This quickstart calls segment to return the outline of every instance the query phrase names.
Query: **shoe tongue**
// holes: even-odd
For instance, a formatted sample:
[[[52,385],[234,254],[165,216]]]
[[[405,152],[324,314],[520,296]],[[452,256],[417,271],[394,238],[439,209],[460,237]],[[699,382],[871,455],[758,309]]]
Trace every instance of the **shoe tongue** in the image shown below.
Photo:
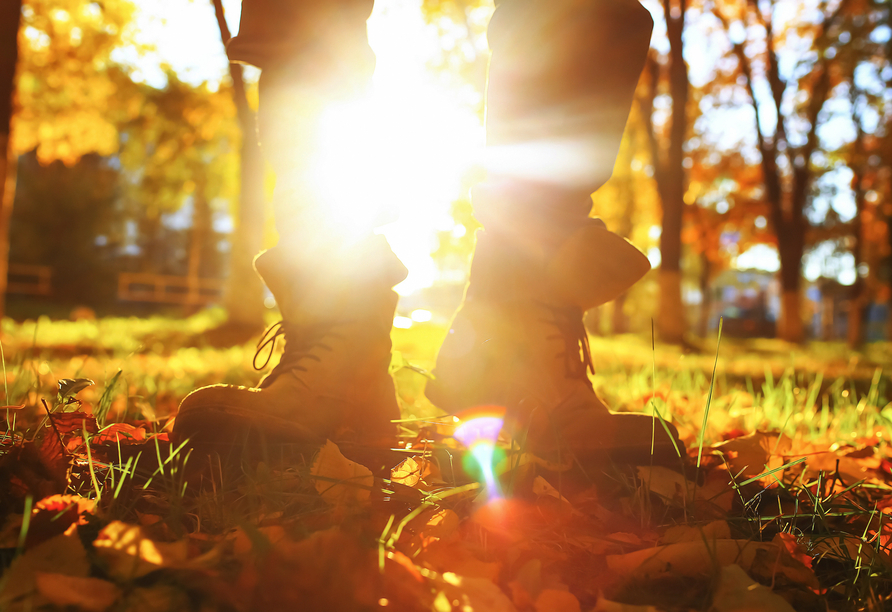
[[[324,320],[362,319],[366,321],[377,318],[391,325],[396,296],[391,288],[406,278],[407,270],[393,253],[383,236],[373,236],[353,243],[339,243],[335,241],[309,243],[292,240],[261,254],[255,262],[255,267],[274,296],[285,319],[292,325],[312,324]]]

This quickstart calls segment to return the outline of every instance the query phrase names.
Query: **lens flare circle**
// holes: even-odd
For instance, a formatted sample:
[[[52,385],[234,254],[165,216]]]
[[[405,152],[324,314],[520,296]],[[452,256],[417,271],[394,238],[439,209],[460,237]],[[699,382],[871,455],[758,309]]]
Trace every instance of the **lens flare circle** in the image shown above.
[[[453,435],[460,442],[469,449],[470,455],[478,466],[489,500],[500,499],[502,494],[499,484],[494,472],[494,468],[496,461],[496,443],[504,423],[505,408],[497,406],[482,406],[464,412],[459,416],[460,422]]]

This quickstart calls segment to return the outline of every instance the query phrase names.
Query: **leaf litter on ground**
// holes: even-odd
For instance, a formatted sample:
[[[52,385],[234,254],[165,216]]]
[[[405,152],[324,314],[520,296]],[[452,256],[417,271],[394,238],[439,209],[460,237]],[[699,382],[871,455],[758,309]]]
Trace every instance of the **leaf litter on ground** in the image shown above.
[[[892,408],[885,399],[885,378],[875,373],[861,392],[849,385],[786,371],[745,388],[708,376],[696,385],[689,373],[660,373],[660,385],[633,374],[606,393],[617,407],[646,409],[649,403],[678,425],[689,453],[678,465],[600,466],[594,470],[514,453],[505,442],[506,457],[495,471],[507,495],[496,500],[460,466],[465,450],[451,436],[455,421],[432,414],[417,367],[398,378],[408,440],[386,474],[328,441],[321,449],[269,448],[262,459],[244,454],[197,456],[169,446],[169,419],[157,403],[146,411],[139,406],[152,395],[113,366],[114,376],[87,375],[106,382],[104,390],[75,373],[40,392],[54,399],[47,415],[34,392],[6,399],[18,425],[7,427],[0,446],[0,556],[5,566],[0,582],[0,609],[185,610],[200,601],[202,610],[504,610],[517,612],[655,610],[881,610],[892,596],[891,454]],[[708,390],[715,388],[706,432],[700,427]],[[610,370],[594,379],[602,392]]]

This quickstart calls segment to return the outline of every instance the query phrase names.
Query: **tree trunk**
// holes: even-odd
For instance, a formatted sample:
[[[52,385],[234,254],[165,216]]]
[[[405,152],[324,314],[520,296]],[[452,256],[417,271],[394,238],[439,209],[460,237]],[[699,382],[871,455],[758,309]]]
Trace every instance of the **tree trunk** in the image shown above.
[[[862,310],[868,301],[867,284],[859,271],[865,259],[865,235],[863,217],[866,211],[866,197],[865,176],[866,164],[865,137],[861,113],[856,111],[853,118],[856,128],[856,138],[853,144],[852,158],[848,165],[853,169],[852,189],[856,207],[852,233],[854,240],[852,251],[856,272],[855,282],[851,290],[848,305],[846,339],[849,348],[855,350],[861,348],[864,339]],[[856,108],[857,98],[861,93],[854,86],[851,91],[852,108]],[[854,83],[854,73],[852,77]]]
[[[241,172],[240,200],[238,218],[233,238],[230,260],[230,269],[224,302],[230,323],[246,327],[263,327],[265,308],[263,303],[264,287],[253,266],[253,259],[262,250],[266,210],[263,197],[263,179],[264,167],[259,148],[255,142],[243,143],[240,166]]]
[[[240,165],[240,187],[238,213],[232,238],[232,249],[230,255],[230,270],[224,300],[230,325],[248,328],[262,328],[264,322],[263,285],[253,268],[253,259],[262,248],[266,213],[263,184],[264,166],[256,132],[256,118],[247,101],[241,65],[230,63],[229,68],[233,86],[233,95],[242,134]],[[225,19],[221,0],[212,0],[223,44],[227,44],[231,36]]]
[[[792,339],[797,338],[800,342],[804,335],[804,328],[801,313],[801,297],[799,291],[783,291],[781,298],[781,310],[777,328],[777,334],[779,338],[792,342],[797,341]]]
[[[681,343],[687,328],[687,323],[681,293],[681,273],[677,271],[666,270],[661,268],[658,273],[659,291],[659,309],[657,313],[656,321],[659,337],[665,342],[674,342]]]
[[[631,168],[634,157],[634,149],[629,143],[621,148],[616,166],[624,170],[620,178],[614,175],[617,191],[617,200],[622,206],[622,213],[614,230],[620,236],[629,239],[634,228],[634,216],[636,205],[636,196],[633,179],[628,173]],[[614,335],[628,333],[629,321],[623,309],[628,295],[624,292],[612,302],[611,323],[611,333]],[[630,121],[628,140],[634,140],[634,135],[632,131],[634,124]]]
[[[765,67],[764,74],[770,89],[774,110],[778,119],[774,134],[767,136],[762,132],[761,111],[755,92],[751,57],[743,43],[731,41],[733,50],[738,59],[754,113],[756,136],[761,159],[766,200],[770,206],[772,226],[776,236],[781,267],[780,274],[782,298],[780,319],[778,323],[778,337],[797,344],[804,340],[804,328],[801,316],[801,263],[805,247],[805,234],[807,226],[804,210],[812,180],[811,158],[819,143],[817,132],[819,114],[828,98],[831,87],[829,55],[823,54],[815,64],[811,76],[811,91],[800,86],[798,93],[807,93],[805,117],[808,127],[803,144],[792,144],[787,135],[786,114],[782,106],[789,82],[783,81],[773,30],[773,15],[765,16],[758,2],[752,4],[753,14],[765,31],[764,51]],[[843,1],[818,24],[816,39],[824,38],[844,12],[848,0]],[[723,24],[726,31],[730,31],[729,22],[714,5],[714,14]],[[785,158],[786,166],[793,169],[788,179],[778,162],[780,158]],[[809,80],[801,77],[798,82],[803,83]]]
[[[686,171],[684,167],[684,144],[688,129],[687,110],[690,85],[687,68],[683,54],[683,39],[686,8],[686,0],[680,0],[680,11],[672,13],[670,0],[664,0],[663,4],[670,46],[669,83],[672,111],[668,146],[663,157],[654,137],[652,116],[648,116],[648,121],[658,190],[662,206],[662,231],[660,239],[661,263],[659,274],[659,308],[656,319],[657,332],[663,341],[675,344],[682,344],[687,328],[687,322],[681,296],[681,261],[682,247],[681,236],[686,186]],[[652,88],[657,87],[655,78],[652,83]]]
[[[14,199],[17,173],[17,159],[11,145],[11,129],[15,83],[15,74],[18,56],[17,38],[22,6],[21,0],[4,0],[0,5],[0,321],[5,313],[5,299],[7,283],[9,244],[9,227]]]
[[[613,301],[612,324],[612,334],[616,335],[620,334],[624,334],[628,332],[628,319],[624,311],[624,305],[627,298],[627,293],[623,293]]]
[[[805,330],[802,318],[801,283],[801,263],[804,247],[800,241],[788,237],[783,241],[779,241],[778,247],[781,265],[780,273],[781,289],[781,309],[777,329],[777,337],[792,343],[803,343]],[[780,231],[784,231],[782,225]]]
[[[860,296],[855,295],[848,301],[847,324],[847,345],[853,350],[858,350],[863,344],[863,301]],[[856,286],[861,283],[860,279],[856,282]]]
[[[211,213],[209,204],[203,193],[203,186],[196,190],[193,203],[192,228],[190,238],[187,275],[190,299],[190,305],[194,306],[200,304],[200,288],[202,256],[211,224]]]

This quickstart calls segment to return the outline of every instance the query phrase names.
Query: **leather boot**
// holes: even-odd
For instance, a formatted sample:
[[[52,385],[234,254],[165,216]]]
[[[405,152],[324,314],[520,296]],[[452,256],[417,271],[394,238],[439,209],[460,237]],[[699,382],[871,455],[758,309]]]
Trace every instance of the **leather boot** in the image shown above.
[[[645,414],[612,414],[594,392],[589,376],[594,370],[582,317],[585,311],[611,300],[633,285],[651,268],[646,257],[626,240],[608,231],[599,219],[587,219],[556,248],[538,252],[503,237],[483,233],[478,240],[466,297],[438,354],[434,380],[428,384],[427,395],[436,405],[452,413],[476,406],[497,405],[507,408],[506,431],[532,453],[552,458],[568,451],[580,458],[593,455],[631,463],[648,463],[653,439],[653,458],[661,462],[677,456],[674,443],[661,425]],[[677,440],[677,431],[669,424],[671,435]]]
[[[391,288],[405,278],[407,272],[380,235],[357,243],[299,259],[280,246],[260,254],[254,262],[257,270],[277,300],[284,318],[270,328],[259,343],[254,366],[261,370],[269,360],[278,339],[286,342],[280,361],[255,388],[216,384],[193,391],[182,401],[174,428],[174,437],[179,440],[188,438],[196,445],[233,444],[241,431],[259,432],[268,440],[317,444],[327,439],[371,445],[391,445],[397,432],[391,421],[400,417],[394,386],[388,370],[391,356],[390,331],[398,296]]]
[[[597,219],[588,219],[592,194],[610,177],[638,79],[646,58],[653,21],[637,0],[499,0],[487,33],[492,52],[488,78],[486,116],[488,180],[474,192],[475,214],[486,229],[478,241],[466,298],[438,355],[435,378],[428,386],[428,397],[450,413],[482,405],[499,405],[507,408],[507,430],[535,454],[552,456],[568,450],[578,457],[592,454],[629,462],[649,462],[653,436],[654,456],[675,456],[674,428],[669,435],[647,415],[611,414],[594,392],[588,375],[593,369],[582,317],[585,311],[613,299],[637,282],[650,268],[647,258]]]

